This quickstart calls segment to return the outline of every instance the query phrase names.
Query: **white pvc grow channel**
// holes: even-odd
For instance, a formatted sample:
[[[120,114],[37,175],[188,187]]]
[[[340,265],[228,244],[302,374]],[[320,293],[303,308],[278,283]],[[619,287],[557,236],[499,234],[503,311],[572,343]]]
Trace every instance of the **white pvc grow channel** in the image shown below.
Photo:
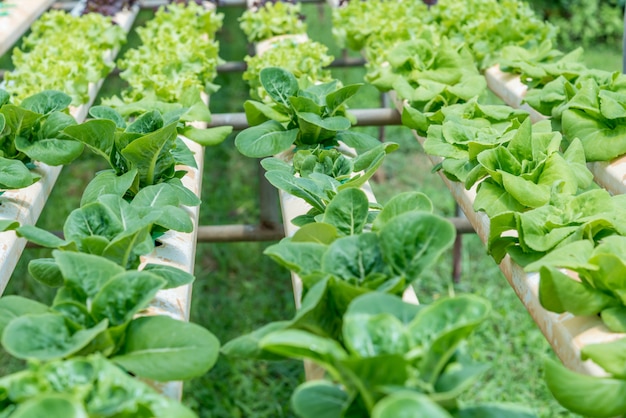
[[[5,54],[26,31],[35,20],[46,10],[50,7],[54,0],[9,0],[2,3],[6,8],[0,8],[0,12],[4,10],[8,14],[5,16],[0,16],[0,56]]]

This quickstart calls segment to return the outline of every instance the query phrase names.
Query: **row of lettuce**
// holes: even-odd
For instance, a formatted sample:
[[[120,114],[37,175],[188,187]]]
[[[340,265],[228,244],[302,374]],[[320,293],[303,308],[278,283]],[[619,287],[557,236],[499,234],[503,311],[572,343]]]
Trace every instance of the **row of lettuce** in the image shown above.
[[[200,199],[180,181],[197,162],[180,134],[205,145],[221,143],[231,128],[199,129],[188,123],[211,120],[200,92],[210,92],[218,58],[214,33],[221,25],[222,16],[192,3],[161,8],[139,33],[144,44],[126,54],[120,63],[129,86],[121,95],[89,110],[90,119],[79,124],[69,113],[68,106],[87,103],[89,85],[103,77],[111,68],[103,60],[104,52],[120,46],[126,36],[109,19],[93,13],[78,18],[54,10],[43,15],[19,49],[14,52],[16,70],[6,75],[6,91],[0,91],[0,128],[2,189],[25,187],[38,179],[30,170],[40,161],[52,165],[67,164],[80,155],[85,147],[105,159],[111,168],[98,173],[85,189],[79,206],[65,220],[62,238],[34,226],[2,221],[2,230],[15,229],[17,234],[39,245],[53,249],[51,258],[34,259],[28,266],[30,274],[41,283],[58,289],[50,305],[18,296],[6,296],[0,299],[0,326],[2,347],[12,356],[28,361],[28,369],[0,378],[0,416],[16,418],[37,416],[60,417],[192,417],[196,415],[178,402],[162,395],[142,380],[180,381],[204,374],[216,362],[220,344],[214,335],[200,326],[160,315],[145,315],[145,310],[159,291],[192,283],[194,275],[163,263],[142,263],[142,257],[152,253],[159,238],[170,231],[193,232],[194,224],[185,208],[200,205]],[[155,62],[168,62],[163,75]]]
[[[540,271],[540,301],[546,309],[559,313],[568,311],[576,315],[599,315],[611,332],[626,332],[626,310],[621,272],[626,266],[623,195],[613,196],[593,183],[593,176],[586,166],[587,161],[607,160],[624,153],[620,123],[625,108],[620,87],[625,79],[621,74],[586,69],[580,62],[580,50],[564,56],[551,48],[552,27],[537,20],[523,3],[514,1],[499,2],[480,0],[462,4],[445,0],[427,9],[416,3],[379,1],[352,2],[334,12],[334,30],[346,46],[363,50],[369,61],[368,80],[384,91],[393,90],[404,102],[402,122],[423,137],[426,153],[443,158],[436,168],[468,189],[476,186],[475,210],[485,212],[490,218],[489,252],[498,263],[507,254],[528,271]],[[610,376],[604,378],[579,375],[550,362],[545,365],[548,387],[563,406],[584,416],[607,417],[625,414],[626,405],[621,394],[626,388],[622,350],[626,340],[621,339],[612,343],[587,345],[582,351],[582,359],[590,359],[605,369]],[[552,120],[531,125],[525,113],[507,106],[482,104],[486,85],[479,71],[499,61],[504,70],[517,71],[530,88],[525,100],[542,113],[553,116]],[[395,31],[377,33],[364,30],[368,22],[387,22]],[[562,268],[575,272],[577,281],[565,273]]]
[[[242,17],[242,25],[251,42],[260,40],[258,33],[268,34],[271,45],[259,56],[252,58],[258,77],[250,94],[258,100],[249,100],[244,105],[250,127],[236,135],[235,146],[246,156],[260,158],[268,180],[277,188],[308,203],[311,209],[290,221],[299,227],[295,234],[266,249],[265,253],[301,279],[303,287],[301,307],[291,320],[275,322],[228,342],[221,350],[228,357],[268,359],[294,358],[313,362],[325,370],[325,379],[301,384],[291,398],[296,415],[306,418],[429,416],[434,417],[533,417],[527,409],[511,405],[463,405],[458,397],[478,380],[487,367],[471,362],[463,342],[473,330],[489,316],[489,301],[472,295],[441,299],[431,305],[416,305],[404,302],[400,296],[426,270],[436,264],[453,243],[456,233],[453,225],[433,212],[433,205],[426,195],[416,192],[398,194],[384,206],[371,201],[361,188],[380,166],[386,154],[397,149],[397,143],[380,143],[376,138],[350,129],[353,121],[344,104],[357,93],[361,85],[343,85],[337,80],[329,80],[322,69],[333,57],[314,62],[315,67],[307,71],[298,64],[311,48],[312,42],[283,32],[282,28],[252,27],[252,21],[285,22],[280,13],[297,15],[300,6],[268,4]],[[275,57],[287,55],[290,59],[277,61],[283,68],[273,67]],[[302,35],[302,25],[296,24],[297,35]],[[268,13],[268,17],[250,17],[254,14]]]

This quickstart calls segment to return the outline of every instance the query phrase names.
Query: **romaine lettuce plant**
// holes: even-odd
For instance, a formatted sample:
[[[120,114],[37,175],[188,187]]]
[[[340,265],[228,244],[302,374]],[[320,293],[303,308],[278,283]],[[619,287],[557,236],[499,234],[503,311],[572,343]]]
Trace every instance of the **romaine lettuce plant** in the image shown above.
[[[118,194],[102,194],[92,201],[86,201],[83,206],[71,212],[65,222],[63,230],[65,239],[60,238],[47,231],[34,226],[27,225],[17,228],[18,235],[44,247],[99,255],[108,259],[125,268],[136,268],[139,264],[141,255],[149,254],[154,248],[154,240],[169,229],[185,232],[192,232],[193,224],[187,212],[180,207],[182,194],[178,194],[175,187],[167,184],[160,184],[143,188],[130,203],[124,200],[119,194],[123,194],[123,190]],[[50,277],[51,266],[49,259],[44,258],[31,261],[28,269],[36,279],[43,281]],[[103,177],[106,173],[95,178],[107,182],[111,180]],[[129,181],[135,173],[131,172],[124,180]]]
[[[556,399],[562,406],[575,413],[586,417],[601,418],[608,418],[626,415],[626,400],[624,396],[626,392],[626,375],[624,371],[624,359],[623,354],[626,347],[624,338],[611,343],[589,345],[584,347],[581,354],[583,359],[590,359],[603,368],[610,374],[606,377],[591,376],[574,372],[555,362],[547,360],[545,366],[545,377],[548,388]]]
[[[185,174],[185,170],[177,170],[176,166],[180,164],[192,167],[197,167],[192,153],[178,134],[186,135],[204,145],[219,143],[226,137],[232,128],[205,131],[187,126],[179,118],[190,110],[177,107],[162,115],[158,110],[145,112],[128,125],[119,113],[109,107],[97,106],[89,111],[95,118],[78,125],[68,127],[63,132],[66,136],[84,144],[95,153],[105,158],[111,168],[111,172],[118,176],[133,172],[136,176],[127,187],[127,194],[132,197],[145,187],[158,184],[166,184],[179,189],[180,178]]]
[[[293,35],[306,33],[306,25],[303,21],[304,17],[301,14],[301,7],[300,3],[294,4],[282,1],[274,2],[267,2],[260,7],[246,10],[239,19],[240,26],[247,38],[248,42],[253,43],[262,41],[275,36],[287,34]]]
[[[543,307],[552,312],[561,313],[566,311],[580,316],[600,315],[606,326],[613,332],[626,332],[626,305],[625,301],[626,287],[622,279],[626,270],[626,237],[617,235],[603,237],[599,244],[594,249],[594,242],[589,240],[576,241],[558,248],[551,252],[541,259],[527,266],[526,271],[540,271],[539,297]],[[563,268],[577,273],[577,280],[568,275]]]
[[[15,295],[0,299],[2,345],[7,352],[20,359],[46,361],[100,353],[135,375],[161,381],[189,379],[203,374],[216,362],[219,342],[210,332],[197,325],[180,321],[164,316],[137,316],[148,304],[160,289],[174,287],[191,282],[193,276],[169,267],[154,265],[139,271],[126,269],[111,261],[95,255],[55,250],[53,254],[56,269],[50,267],[48,281],[59,281],[60,287],[50,307]]]
[[[324,337],[340,339],[342,317],[349,303],[357,296],[371,291],[400,294],[440,257],[442,253],[452,245],[456,232],[451,223],[432,213],[432,202],[422,193],[406,193],[393,197],[375,219],[368,212],[367,196],[359,189],[348,189],[340,193],[333,201],[320,221],[300,228],[293,237],[283,239],[280,243],[267,248],[265,254],[295,273],[302,279],[304,291],[302,306],[292,321],[284,321],[270,324],[257,331],[232,341],[223,349],[227,354],[258,356],[264,354],[257,344],[259,337],[270,331],[281,329],[293,329],[308,330]]]
[[[478,73],[473,58],[466,49],[457,49],[444,37],[436,44],[426,34],[424,37],[400,43],[393,48],[388,56],[388,65],[380,67],[377,72],[368,74],[368,81],[383,91],[394,90],[400,98],[407,99],[412,107],[423,113],[436,111],[443,107],[468,100],[481,94],[486,88],[486,80]]]
[[[593,182],[593,176],[587,167],[583,149],[579,141],[574,140],[564,154],[560,152],[562,138],[560,133],[552,131],[550,123],[546,121],[531,126],[530,119],[526,119],[517,130],[509,132],[510,140],[503,145],[481,151],[476,157],[478,164],[467,175],[465,183],[468,188],[485,176],[489,176],[478,185],[474,207],[475,211],[484,211],[491,217],[504,212],[515,211],[520,212],[548,204],[555,192],[568,195],[575,195],[595,186]]]
[[[300,42],[287,38],[273,43],[269,49],[262,54],[251,57],[245,57],[247,68],[242,77],[250,86],[250,97],[255,100],[259,100],[266,103],[273,99],[265,89],[260,81],[260,74],[263,69],[269,67],[281,67],[291,72],[302,82],[303,86],[315,84],[319,82],[327,82],[332,80],[330,71],[323,68],[332,63],[333,57],[328,54],[328,48],[320,43],[308,40],[304,42]]]
[[[0,409],[2,418],[23,418],[41,416],[52,418],[77,418],[94,417],[111,418],[123,416],[165,418],[196,418],[195,414],[185,406],[159,393],[147,384],[131,376],[119,367],[98,354],[86,357],[78,357],[66,360],[57,360],[43,363],[32,362],[28,369],[0,378]]]
[[[459,413],[458,396],[475,382],[486,368],[482,365],[469,364],[457,350],[467,336],[488,316],[490,308],[488,302],[475,296],[463,296],[441,299],[429,306],[407,304],[395,296],[374,292],[356,297],[348,306],[340,323],[339,333],[335,338],[320,334],[313,328],[266,328],[252,337],[262,352],[275,356],[309,360],[322,366],[326,371],[328,380],[304,383],[295,391],[292,400],[296,414],[304,418],[320,417],[337,418],[350,416],[369,417],[396,417],[420,411],[434,417],[449,417],[448,411]],[[237,349],[232,341],[223,348],[227,354],[233,354]],[[413,402],[399,402],[399,398],[410,398]],[[425,409],[415,408],[416,404],[426,405]]]
[[[79,156],[83,150],[83,144],[73,141],[61,132],[66,128],[76,124],[75,119],[68,114],[68,107],[72,99],[66,94],[56,91],[45,91],[26,98],[18,105],[12,104],[10,100],[10,94],[0,89],[0,189],[15,189],[29,186],[39,179],[38,175],[28,170],[34,167],[35,161],[40,161],[49,165],[61,165],[69,163]]]
[[[601,88],[593,79],[588,79],[579,84],[579,89],[567,103],[567,107],[562,114],[562,130],[566,138],[571,141],[578,137],[581,141],[587,161],[607,161],[626,153],[626,128],[623,124],[626,120],[626,76],[621,76],[622,83],[613,89],[608,89],[606,85]]]
[[[514,261],[523,266],[537,260],[550,252],[571,242],[587,239],[597,242],[606,237],[615,234],[626,235],[626,228],[623,223],[626,207],[626,195],[611,196],[608,192],[602,189],[595,189],[574,196],[555,192],[549,204],[522,213],[516,212],[504,212],[491,218],[491,229],[487,248],[498,264],[508,252]],[[511,235],[510,231],[517,231],[516,235]]]
[[[251,157],[265,157],[274,155],[286,150],[295,145],[297,149],[311,149],[335,147],[341,141],[358,150],[368,149],[380,143],[376,139],[368,135],[348,132],[352,124],[347,114],[345,102],[360,90],[360,84],[339,87],[336,80],[303,88],[299,87],[298,79],[290,72],[281,68],[269,67],[263,69],[260,74],[260,82],[271,98],[271,102],[267,104],[255,101],[247,101],[244,106],[250,127],[239,133],[235,139],[235,145],[242,154]]]

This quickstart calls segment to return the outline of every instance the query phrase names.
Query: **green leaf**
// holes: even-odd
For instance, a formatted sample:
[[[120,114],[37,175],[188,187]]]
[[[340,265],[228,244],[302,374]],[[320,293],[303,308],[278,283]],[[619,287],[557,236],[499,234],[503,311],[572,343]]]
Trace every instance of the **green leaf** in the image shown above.
[[[420,192],[406,192],[397,194],[386,203],[383,209],[376,218],[372,226],[372,230],[379,230],[392,219],[401,214],[413,211],[420,211],[432,213],[433,209],[433,205],[430,199],[424,194]]]
[[[615,307],[609,307],[602,310],[601,315],[603,321],[608,328],[613,332],[622,333],[626,333],[626,306],[619,306]]]
[[[361,233],[367,221],[369,205],[369,201],[365,193],[359,189],[351,188],[340,191],[331,201],[326,208],[322,222],[335,226],[342,235],[355,235]]]
[[[413,281],[427,268],[434,264],[442,253],[451,247],[456,235],[455,227],[448,221],[438,216],[424,212],[406,212],[395,217],[384,225],[380,231],[380,246],[385,260],[393,269],[396,273],[404,275],[408,281]]]
[[[122,129],[126,129],[126,124],[123,117],[115,110],[113,108],[106,106],[92,106],[89,110],[89,115],[97,119],[108,119],[114,121],[117,127]]]
[[[298,133],[298,129],[293,129],[287,130],[279,123],[273,120],[269,120],[261,124],[245,129],[236,136],[235,140],[235,144],[238,149],[244,156],[261,158],[273,155],[288,149],[295,141]]]
[[[93,151],[102,156],[108,161],[111,157],[115,134],[117,127],[114,121],[107,119],[90,120],[81,124],[69,126],[63,130],[63,133],[71,138],[84,144]]]
[[[40,178],[38,175],[31,173],[29,169],[25,166],[23,162],[0,157],[0,189],[18,189],[27,187],[34,183]]]
[[[194,275],[173,266],[157,264],[146,264],[142,271],[151,273],[165,279],[165,284],[162,289],[175,288],[193,283],[195,279]]]
[[[23,99],[20,105],[22,108],[41,114],[48,114],[57,111],[61,111],[65,109],[70,105],[72,100],[70,96],[62,92],[53,90],[46,90]]]
[[[405,325],[409,324],[415,317],[419,311],[427,305],[417,305],[403,302],[400,297],[388,294],[377,292],[370,292],[355,299],[351,302],[345,314],[345,319],[352,315],[362,314],[371,315],[376,315],[386,313],[393,315]]]
[[[251,100],[244,101],[244,109],[249,126],[255,126],[269,120],[273,120],[282,123],[289,121],[289,116],[264,103]]]
[[[585,345],[581,351],[581,356],[582,360],[590,359],[609,373],[616,378],[625,379],[626,377],[626,339],[623,338],[615,341],[598,344],[593,344]]]
[[[121,152],[124,157],[130,162],[132,168],[137,168],[139,173],[140,185],[150,185],[155,184],[164,177],[171,177],[170,172],[174,167],[175,161],[170,151],[177,137],[177,123],[175,122],[162,128],[136,139],[124,148]]]
[[[215,364],[219,351],[219,341],[214,335],[205,329],[195,324],[179,321],[165,316],[140,317],[132,321],[127,330],[125,344],[119,354],[112,358],[113,361],[138,376],[160,381],[184,380],[203,375]],[[153,366],[159,364],[158,369]]]
[[[314,181],[310,179],[293,177],[295,176],[290,173],[281,171],[270,171],[265,173],[265,176],[269,182],[277,188],[283,190],[292,195],[300,198],[304,200],[316,209],[323,213],[325,210],[325,204],[322,196],[324,192],[320,186]]]
[[[404,324],[397,318],[391,314],[387,313],[382,313],[374,315],[362,314],[358,314],[354,313],[344,316],[343,329],[344,343],[350,352],[360,357],[374,357],[389,354],[396,354],[403,355],[410,350],[410,342]]]
[[[550,391],[561,405],[573,412],[581,415],[602,418],[609,418],[623,415],[626,411],[626,381],[621,379],[604,378],[579,374],[569,370],[553,361],[545,360],[546,382]]]
[[[164,125],[164,120],[161,114],[158,110],[151,110],[147,111],[139,116],[126,128],[125,132],[130,133],[149,134],[161,129]]]
[[[376,138],[370,135],[365,134],[361,132],[356,132],[351,130],[337,132],[335,137],[337,141],[342,142],[348,146],[355,149],[359,153],[367,151],[380,145],[380,141]]]
[[[303,226],[296,231],[291,240],[291,242],[308,242],[328,245],[332,243],[335,239],[339,237],[338,231],[335,226],[321,222],[314,222]]]
[[[372,411],[371,418],[422,418],[426,417],[431,418],[453,418],[447,411],[431,400],[425,395],[412,392],[397,392],[384,398],[378,402]]]
[[[289,107],[289,96],[295,96],[298,90],[298,81],[293,75],[293,74],[281,68],[275,67],[266,67],[261,70],[259,77],[261,83],[271,98],[277,102]]]
[[[369,282],[373,280],[378,285],[378,279],[385,278],[387,271],[381,252],[377,235],[373,233],[363,233],[356,235],[343,237],[336,240],[329,246],[322,259],[322,271],[349,282],[355,282],[362,286],[368,286]]]
[[[8,324],[15,318],[30,314],[43,314],[49,312],[49,307],[39,302],[19,296],[10,295],[0,298],[0,336]]]
[[[282,357],[265,351],[260,348],[259,344],[262,338],[275,331],[286,329],[290,325],[290,321],[277,321],[265,325],[247,334],[235,338],[224,345],[220,350],[222,354],[230,357],[248,359],[262,359],[271,360],[282,359]]]
[[[66,283],[83,290],[87,296],[94,297],[103,286],[107,282],[113,277],[124,272],[126,270],[117,264],[102,257],[89,254],[59,251],[54,251],[53,255],[65,279]]]
[[[114,276],[105,283],[94,296],[91,306],[91,313],[97,321],[107,319],[111,327],[124,324],[130,321],[134,315],[147,306],[157,293],[165,284],[165,280],[157,275],[142,271],[127,271]]]
[[[83,405],[72,396],[66,394],[46,393],[34,397],[19,405],[15,411],[10,416],[13,418],[31,418],[35,417],[58,418],[88,418],[88,415]]]
[[[300,418],[339,418],[343,417],[343,410],[349,401],[348,395],[340,387],[325,380],[317,380],[304,383],[298,386],[294,392],[291,399],[294,411]]]
[[[31,260],[28,265],[28,270],[32,277],[41,283],[51,287],[61,287],[64,283],[64,279],[59,267],[55,260],[51,258],[42,258]]]
[[[333,92],[329,93],[326,97],[326,103],[328,110],[329,115],[334,115],[339,108],[344,105],[344,103],[357,93],[363,85],[362,83],[358,84],[353,84],[345,86]]]
[[[539,298],[541,303],[544,308],[550,311],[558,313],[567,312],[582,316],[593,315],[598,313],[615,302],[613,298],[585,284],[575,280],[566,274],[554,267],[544,267],[540,268]]]
[[[47,231],[31,225],[24,225],[17,228],[16,231],[17,235],[26,239],[38,245],[48,248],[60,248],[68,245],[68,242],[53,234]]]
[[[35,359],[44,361],[64,358],[76,353],[86,346],[99,334],[107,329],[107,320],[103,321],[93,328],[80,330],[72,334],[62,315],[50,313],[44,314],[29,314],[16,318],[7,325],[2,335],[2,344],[7,352],[20,359]]]
[[[133,169],[121,175],[117,175],[114,170],[108,170],[97,173],[95,178],[88,183],[82,195],[80,205],[83,206],[97,200],[99,196],[107,194],[114,194],[118,196],[123,197],[126,193],[133,185],[137,179],[138,169]]]
[[[284,240],[279,243],[269,246],[264,250],[264,254],[267,255],[279,264],[301,275],[307,275],[320,270],[322,257],[328,247],[324,244],[313,242],[291,242],[288,240]]]
[[[308,359],[323,365],[333,365],[337,360],[341,360],[347,358],[347,354],[340,344],[331,339],[318,336],[305,331],[289,329],[273,332],[261,339],[260,343],[260,347],[265,350],[290,358],[299,359]]]
[[[490,312],[490,304],[485,299],[472,295],[463,295],[458,297],[440,299],[420,311],[414,320],[409,325],[409,332],[418,346],[422,346],[425,351],[421,358],[420,365],[420,375],[423,380],[432,384],[436,382],[458,346],[475,328],[487,318]]]
[[[222,126],[211,128],[198,129],[192,126],[186,126],[182,133],[184,136],[203,146],[214,146],[221,143],[233,132],[233,126]]]

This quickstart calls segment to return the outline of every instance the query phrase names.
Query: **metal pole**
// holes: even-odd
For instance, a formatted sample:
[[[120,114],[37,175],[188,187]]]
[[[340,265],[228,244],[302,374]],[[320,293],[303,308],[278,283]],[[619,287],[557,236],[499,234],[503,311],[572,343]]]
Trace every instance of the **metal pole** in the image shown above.
[[[460,281],[462,270],[462,235],[458,233],[454,241],[453,250],[453,270],[452,274],[454,283],[459,283]],[[462,218],[458,218],[462,213],[459,206],[457,202],[455,202],[455,214],[458,220]]]
[[[198,242],[234,242],[273,241],[283,239],[284,233],[282,227],[271,229],[256,225],[219,225],[215,226],[198,226]]]
[[[401,125],[401,115],[397,110],[392,108],[384,109],[377,108],[375,109],[351,109],[350,113],[356,117],[357,121],[356,126],[373,126],[396,125]],[[217,113],[212,115],[212,120],[208,127],[222,126],[227,125],[232,126],[236,130],[243,130],[249,126],[244,113]]]
[[[282,229],[281,215],[278,202],[279,202],[278,190],[272,185],[269,182],[264,175],[265,171],[261,165],[259,160],[258,168],[259,192],[259,218],[261,227],[269,228],[273,230],[278,229]]]

